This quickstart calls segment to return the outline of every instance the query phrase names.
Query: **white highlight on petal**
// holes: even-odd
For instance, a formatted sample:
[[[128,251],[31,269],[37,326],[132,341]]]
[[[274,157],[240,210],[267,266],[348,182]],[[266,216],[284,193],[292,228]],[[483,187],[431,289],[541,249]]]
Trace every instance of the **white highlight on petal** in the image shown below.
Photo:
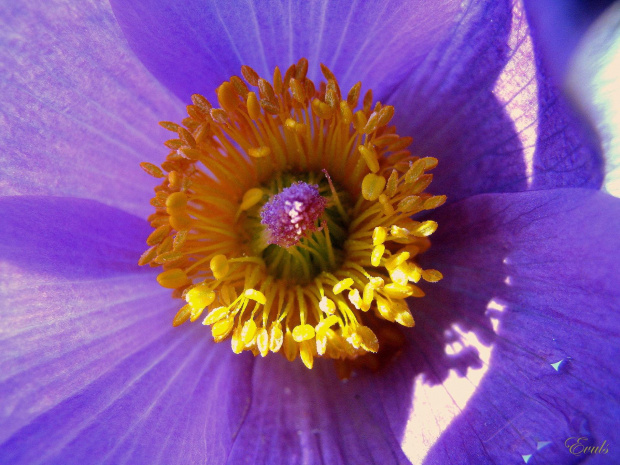
[[[540,450],[549,445],[553,442],[551,441],[538,441],[537,444],[537,450]]]
[[[505,311],[506,305],[501,303],[496,299],[491,299],[487,306],[487,310],[484,315],[488,317],[492,325],[493,329],[496,334],[498,333],[499,321],[499,315]]]
[[[602,147],[605,157],[605,179],[602,188],[615,197],[620,197],[620,25],[620,4],[616,3],[608,8],[602,16],[597,20],[584,37],[575,54],[569,70],[566,84],[568,89],[581,108],[593,122],[601,138]]]
[[[561,360],[557,362],[553,363],[549,364],[557,371],[559,371],[561,365],[564,361],[564,359]]]
[[[528,187],[533,183],[534,171],[534,156],[538,134],[538,89],[535,64],[531,58],[534,54],[530,32],[522,2],[518,1],[513,7],[513,13],[510,33],[508,39],[508,46],[512,49],[513,54],[498,77],[494,87],[493,93],[500,103],[504,105],[506,113],[513,122],[518,138],[521,143]]]
[[[526,455],[522,455],[522,458],[526,464],[527,464],[532,457],[532,454],[528,454]]]
[[[458,342],[454,342],[446,348],[446,354],[452,352],[456,355],[467,347],[476,347],[483,365],[479,368],[470,368],[465,377],[452,370],[442,384],[434,385],[427,384],[421,374],[415,379],[414,394],[410,414],[401,443],[401,447],[409,460],[413,463],[422,463],[424,458],[430,449],[453,420],[459,415],[475,392],[477,388],[488,369],[492,348],[482,344],[474,332],[465,331],[455,324],[448,333],[457,335]]]
[[[445,353],[448,355],[453,355],[451,356],[457,355],[463,351],[464,347],[460,342],[456,341],[456,342],[448,344],[445,349]]]

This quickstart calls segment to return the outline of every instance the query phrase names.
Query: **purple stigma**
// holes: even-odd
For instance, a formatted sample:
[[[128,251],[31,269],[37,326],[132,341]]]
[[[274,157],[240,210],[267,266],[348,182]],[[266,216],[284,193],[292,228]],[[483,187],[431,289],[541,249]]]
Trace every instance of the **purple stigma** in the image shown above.
[[[261,223],[267,226],[268,236],[268,243],[288,248],[297,244],[307,233],[314,232],[320,229],[315,224],[322,214],[328,201],[319,194],[318,186],[307,184],[303,182],[297,182],[284,189],[278,194],[273,196],[263,207],[261,211]]]

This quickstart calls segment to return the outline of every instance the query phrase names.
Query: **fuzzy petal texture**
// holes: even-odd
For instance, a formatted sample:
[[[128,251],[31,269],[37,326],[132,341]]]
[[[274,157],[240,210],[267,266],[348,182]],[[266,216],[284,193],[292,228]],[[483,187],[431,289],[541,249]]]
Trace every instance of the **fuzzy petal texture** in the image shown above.
[[[425,156],[434,156],[441,160],[435,174],[434,191],[448,194],[450,202],[469,196],[486,192],[506,192],[563,187],[579,187],[598,188],[602,180],[602,161],[598,140],[565,100],[540,61],[537,43],[533,37],[521,2],[469,2],[449,37],[439,43],[396,89],[388,100],[396,106],[395,122],[400,133],[413,136],[412,152]]]
[[[344,90],[362,79],[364,86],[388,88],[401,80],[416,62],[443,36],[448,33],[460,2],[448,0],[433,2],[402,2],[393,0],[380,2],[318,0],[310,2],[249,0],[242,2],[192,0],[181,2],[170,2],[158,0],[142,0],[130,2],[111,0],[114,12],[134,52],[155,76],[180,98],[186,100],[194,93],[202,93],[210,99],[216,86],[233,75],[240,75],[241,64],[251,66],[261,75],[270,78],[276,65],[283,71],[304,56],[310,61],[309,75],[313,77],[319,76],[319,62],[325,63],[339,79]]]
[[[129,49],[108,5],[102,2],[80,2],[79,6],[69,0],[53,0],[49,2],[4,2],[0,8],[0,92],[3,96],[3,104],[0,110],[0,145],[9,157],[0,174],[0,193],[4,195],[26,194],[35,195],[68,195],[93,199],[136,213],[144,214],[150,210],[151,183],[138,164],[148,158],[152,163],[163,159],[165,152],[161,144],[171,134],[156,125],[160,119],[182,119],[182,105],[145,70]]]
[[[11,225],[2,223],[0,257],[0,304],[3,311],[3,323],[0,335],[0,390],[3,405],[0,421],[0,462],[16,464],[64,464],[105,463],[224,463],[248,403],[251,357],[236,357],[225,344],[214,348],[201,325],[174,331],[170,322],[179,304],[155,283],[155,273],[137,269],[136,258],[143,246],[146,221],[88,199],[13,197],[0,200],[0,210],[11,218]]]

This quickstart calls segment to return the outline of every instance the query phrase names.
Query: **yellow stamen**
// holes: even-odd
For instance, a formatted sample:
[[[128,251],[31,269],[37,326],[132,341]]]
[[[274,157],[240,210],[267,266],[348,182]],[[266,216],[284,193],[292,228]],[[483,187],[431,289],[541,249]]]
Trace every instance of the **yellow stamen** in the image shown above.
[[[210,325],[220,320],[226,316],[229,312],[229,308],[226,306],[222,306],[213,310],[208,314],[203,322],[204,325]]]
[[[323,297],[319,303],[319,308],[324,312],[331,315],[335,314],[336,306],[333,301],[324,296]]]
[[[372,241],[373,246],[380,245],[384,243],[387,237],[387,230],[385,227],[379,226],[374,228],[372,237],[373,243]]]
[[[362,182],[362,194],[365,199],[370,201],[377,200],[382,193],[386,184],[386,179],[382,176],[370,173],[365,176]]]
[[[256,205],[262,198],[264,194],[262,189],[256,188],[252,188],[245,192],[240,206],[240,210],[245,211]]]
[[[178,326],[182,324],[190,318],[191,312],[191,308],[189,305],[185,305],[178,311],[173,320],[173,326]]]
[[[190,282],[185,272],[181,269],[176,268],[162,272],[157,276],[157,280],[159,284],[163,287],[173,289],[184,287],[186,285]]]
[[[225,319],[220,320],[213,324],[211,328],[212,332],[212,336],[217,343],[224,339],[229,335],[232,330],[234,326],[234,318],[230,317]]]
[[[146,172],[152,176],[156,178],[162,178],[165,176],[164,175],[161,169],[155,165],[152,164],[147,162],[143,162],[139,164],[144,170]]]
[[[292,333],[293,337],[296,342],[300,342],[312,339],[315,335],[315,330],[311,325],[305,324],[306,325],[301,325],[294,328]]]
[[[335,285],[333,286],[333,290],[334,294],[338,294],[342,292],[347,289],[350,289],[350,286],[354,284],[354,283],[353,279],[349,278],[347,278],[340,281]]]
[[[442,279],[444,277],[443,276],[439,271],[431,269],[427,269],[422,271],[421,275],[424,280],[430,282],[436,282]]]
[[[248,154],[253,157],[256,158],[263,158],[269,156],[271,153],[271,149],[267,146],[260,146],[262,147],[252,148],[248,149]]]
[[[227,260],[225,256],[220,254],[212,258],[210,262],[210,268],[212,272],[215,279],[223,279],[227,275],[230,268]]]
[[[282,345],[284,336],[280,324],[277,322],[273,322],[269,332],[269,350],[273,352],[278,352]]]
[[[313,355],[313,345],[307,340],[300,343],[300,356],[304,364],[308,369],[312,369],[313,365],[314,356]]]
[[[247,298],[255,301],[263,305],[266,303],[266,299],[263,293],[259,291],[252,289],[247,289],[244,294]]]
[[[264,357],[268,354],[269,350],[269,338],[267,330],[264,328],[258,329],[257,340],[257,346],[262,357]]]
[[[415,261],[430,245],[428,238],[438,228],[434,220],[414,221],[410,216],[443,205],[447,197],[425,193],[438,159],[414,157],[407,149],[413,139],[399,136],[390,125],[395,108],[373,102],[371,90],[362,95],[361,83],[356,84],[344,95],[333,72],[321,64],[325,82],[317,85],[307,77],[308,61],[303,58],[283,72],[276,68],[271,82],[246,65],[240,70],[245,81],[235,75],[216,89],[218,108],[201,95],[192,95],[183,124],[162,121],[161,125],[176,135],[164,143],[171,151],[160,167],[144,162],[140,167],[161,181],[151,202],[156,212],[148,218],[153,230],[146,240],[148,248],[139,259],[139,265],[163,266],[156,280],[186,302],[172,319],[174,327],[201,318],[216,342],[230,339],[233,352],[251,351],[256,356],[278,351],[291,361],[299,357],[311,369],[317,356],[348,360],[379,351],[383,335],[392,332],[374,327],[378,318],[410,328],[415,322],[405,299],[425,295],[421,287],[442,279],[440,271],[421,268]],[[313,187],[323,205],[310,221],[304,214],[314,204],[292,198],[282,209],[282,228],[290,227],[298,243],[287,247],[276,244],[262,218],[265,205],[277,194],[299,182]]]
[[[172,215],[176,212],[184,212],[186,208],[187,204],[187,196],[182,192],[175,192],[170,195],[166,201],[166,208],[168,213]]]
[[[385,247],[383,244],[379,244],[372,249],[371,258],[371,262],[372,266],[377,267],[379,266],[381,262],[381,258],[382,258],[385,251]]]
[[[242,328],[241,336],[243,343],[247,346],[253,339],[256,334],[257,330],[256,323],[252,320],[247,320],[244,324]]]
[[[368,167],[373,173],[377,173],[380,167],[376,152],[374,149],[367,147],[361,144],[358,148],[364,159]],[[385,185],[385,179],[384,182]]]
[[[192,306],[192,308],[203,309],[212,303],[215,299],[215,293],[212,291],[207,283],[203,283],[190,289],[186,294],[185,298],[186,302]]]

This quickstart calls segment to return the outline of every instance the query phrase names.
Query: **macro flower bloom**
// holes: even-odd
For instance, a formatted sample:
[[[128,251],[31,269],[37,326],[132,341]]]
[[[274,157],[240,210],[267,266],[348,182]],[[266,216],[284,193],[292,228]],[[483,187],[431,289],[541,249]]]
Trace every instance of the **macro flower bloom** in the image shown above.
[[[249,2],[241,6],[197,1],[167,4],[154,0],[76,4],[61,0],[30,5],[3,5],[0,15],[3,108],[0,249],[0,289],[3,326],[0,338],[0,463],[233,463],[426,463],[576,463],[585,459],[564,445],[579,437],[593,447],[608,442],[607,454],[589,457],[594,463],[619,461],[617,424],[620,420],[618,376],[619,292],[617,237],[620,209],[618,200],[600,191],[604,163],[596,137],[559,92],[539,51],[541,40],[521,2],[385,2],[374,4]],[[374,370],[358,369],[342,382],[328,360],[314,359],[312,370],[282,357],[232,353],[229,344],[215,344],[202,324],[170,325],[182,302],[156,282],[160,272],[136,265],[153,230],[147,222],[154,181],[137,166],[141,161],[161,165],[167,153],[162,144],[169,137],[158,121],[181,121],[193,93],[217,100],[214,90],[247,64],[264,77],[307,56],[309,77],[318,82],[319,63],[324,63],[345,90],[361,82],[383,106],[395,107],[391,123],[402,137],[411,137],[411,157],[438,159],[428,192],[449,199],[444,206],[414,218],[439,224],[430,248],[418,257],[421,269],[440,269],[444,279],[423,288],[427,295],[409,306],[416,326],[403,329],[404,342]],[[325,199],[295,207],[295,213],[314,212],[302,220],[316,237],[330,231],[317,219],[332,207],[329,182],[317,176],[278,200],[294,204],[301,191],[311,200],[314,185]],[[293,235],[274,226],[272,241],[293,241]],[[183,198],[168,206],[174,217],[183,218]]]
[[[366,364],[378,365],[377,354],[383,341],[393,341],[401,336],[378,321],[395,322],[409,328],[415,325],[406,298],[425,296],[419,281],[437,282],[443,277],[438,270],[423,269],[413,260],[430,247],[428,238],[438,227],[433,220],[415,221],[411,216],[440,207],[447,196],[426,193],[437,158],[412,156],[407,149],[412,138],[399,136],[390,124],[395,107],[372,102],[372,90],[360,100],[361,83],[354,84],[345,98],[332,71],[321,65],[325,81],[318,86],[307,77],[308,63],[304,57],[282,74],[277,66],[271,83],[245,65],[241,71],[250,88],[236,75],[217,88],[218,109],[203,96],[194,94],[182,126],[172,122],[160,123],[179,137],[165,142],[171,150],[161,168],[143,161],[142,168],[161,182],[151,200],[156,212],[148,217],[154,230],[146,240],[149,247],[142,255],[138,264],[163,267],[156,281],[186,300],[173,319],[174,326],[199,319],[208,306],[210,310],[202,322],[210,327],[215,342],[230,339],[233,353],[249,350],[264,357],[270,352],[282,352],[291,362],[299,356],[310,370],[317,355],[340,360],[341,376],[348,376],[348,361],[367,358]]]

